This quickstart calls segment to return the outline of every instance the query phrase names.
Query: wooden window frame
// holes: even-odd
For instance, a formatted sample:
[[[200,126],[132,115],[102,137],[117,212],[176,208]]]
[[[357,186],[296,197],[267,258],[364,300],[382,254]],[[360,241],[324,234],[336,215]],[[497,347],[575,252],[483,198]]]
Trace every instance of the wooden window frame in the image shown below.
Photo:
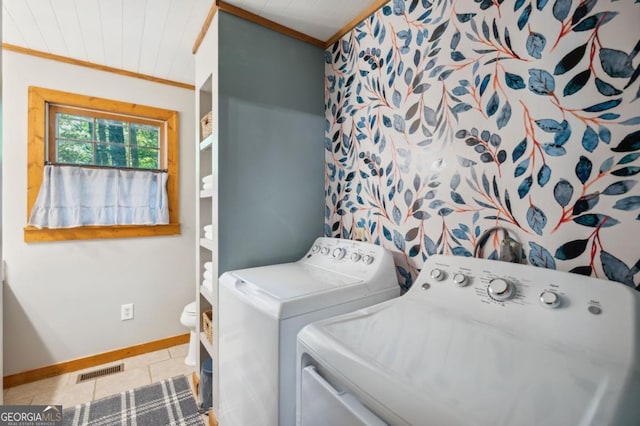
[[[28,221],[42,183],[46,158],[47,130],[47,104],[54,104],[123,115],[127,115],[164,122],[166,150],[167,188],[169,207],[169,225],[126,225],[90,226],[57,229],[39,228],[27,225],[24,229],[24,242],[33,242],[97,239],[176,235],[182,233],[179,221],[178,172],[178,112],[159,108],[76,94],[31,86],[28,90],[28,129],[27,152],[27,220]]]

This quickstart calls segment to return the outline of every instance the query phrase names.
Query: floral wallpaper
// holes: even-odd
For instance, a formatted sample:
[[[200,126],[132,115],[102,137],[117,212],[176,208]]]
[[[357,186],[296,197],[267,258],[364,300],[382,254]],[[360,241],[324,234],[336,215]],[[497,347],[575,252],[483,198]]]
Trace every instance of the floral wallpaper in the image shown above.
[[[471,256],[479,238],[486,229],[501,225],[521,241],[526,263],[614,280],[638,288],[640,265],[640,99],[640,0],[392,0],[325,51],[326,71],[326,190],[325,235],[352,238],[362,227],[365,239],[393,250],[401,286],[409,289],[427,256],[437,253]],[[496,258],[497,236],[484,254]]]

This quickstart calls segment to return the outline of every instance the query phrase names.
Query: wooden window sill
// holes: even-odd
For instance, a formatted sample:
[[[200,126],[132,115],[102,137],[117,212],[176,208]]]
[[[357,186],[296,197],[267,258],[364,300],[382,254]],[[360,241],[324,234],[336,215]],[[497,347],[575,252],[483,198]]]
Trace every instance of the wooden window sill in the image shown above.
[[[126,238],[177,235],[181,234],[181,227],[180,223],[171,223],[167,225],[144,226],[134,225],[92,226],[73,228],[50,229],[46,228],[41,229],[31,226],[24,227],[24,242],[42,242],[74,240]]]

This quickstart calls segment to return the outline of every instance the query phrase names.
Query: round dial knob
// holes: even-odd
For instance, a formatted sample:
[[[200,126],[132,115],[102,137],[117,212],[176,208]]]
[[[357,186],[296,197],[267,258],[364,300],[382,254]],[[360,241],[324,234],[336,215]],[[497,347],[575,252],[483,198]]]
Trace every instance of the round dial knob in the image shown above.
[[[328,247],[322,247],[321,252],[322,254],[327,255],[329,252],[330,251]]]
[[[312,246],[312,252],[316,253],[320,250],[320,246],[316,244]]]
[[[361,255],[358,253],[352,253],[350,256],[350,260],[354,262],[357,262],[361,259]]]
[[[345,249],[341,248],[337,248],[333,251],[332,255],[334,259],[339,260],[343,259],[345,257],[346,253]]]
[[[464,274],[460,273],[457,273],[453,276],[453,280],[455,284],[461,287],[463,287],[467,285],[468,284],[468,280],[466,276]]]
[[[544,290],[540,295],[540,301],[543,306],[550,308],[557,308],[560,304],[560,299],[557,293],[549,290]]]
[[[491,297],[497,300],[501,301],[505,301],[510,299],[514,296],[515,290],[513,284],[504,279],[498,278],[491,280],[488,287],[488,292]]]
[[[364,263],[368,265],[372,263],[373,263],[374,259],[373,256],[367,255],[365,255],[362,260],[363,260]]]
[[[437,268],[435,268],[430,272],[430,276],[437,281],[442,281],[440,280],[444,279],[444,272],[441,270]]]

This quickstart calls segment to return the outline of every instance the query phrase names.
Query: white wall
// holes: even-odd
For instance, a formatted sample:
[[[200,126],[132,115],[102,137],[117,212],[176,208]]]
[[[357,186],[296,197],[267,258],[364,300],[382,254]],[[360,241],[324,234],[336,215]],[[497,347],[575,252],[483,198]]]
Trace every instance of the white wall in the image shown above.
[[[195,298],[194,255],[195,179],[192,175],[194,168],[194,91],[187,90],[5,51],[3,59],[4,141],[4,159],[2,243],[7,264],[4,312],[4,375],[10,374],[184,333],[185,329],[178,322],[183,305]],[[31,85],[180,111],[180,221],[182,225],[182,236],[38,243],[24,243],[23,228],[26,222],[27,130],[27,88]],[[119,319],[121,303],[135,303],[135,320],[123,322]]]

